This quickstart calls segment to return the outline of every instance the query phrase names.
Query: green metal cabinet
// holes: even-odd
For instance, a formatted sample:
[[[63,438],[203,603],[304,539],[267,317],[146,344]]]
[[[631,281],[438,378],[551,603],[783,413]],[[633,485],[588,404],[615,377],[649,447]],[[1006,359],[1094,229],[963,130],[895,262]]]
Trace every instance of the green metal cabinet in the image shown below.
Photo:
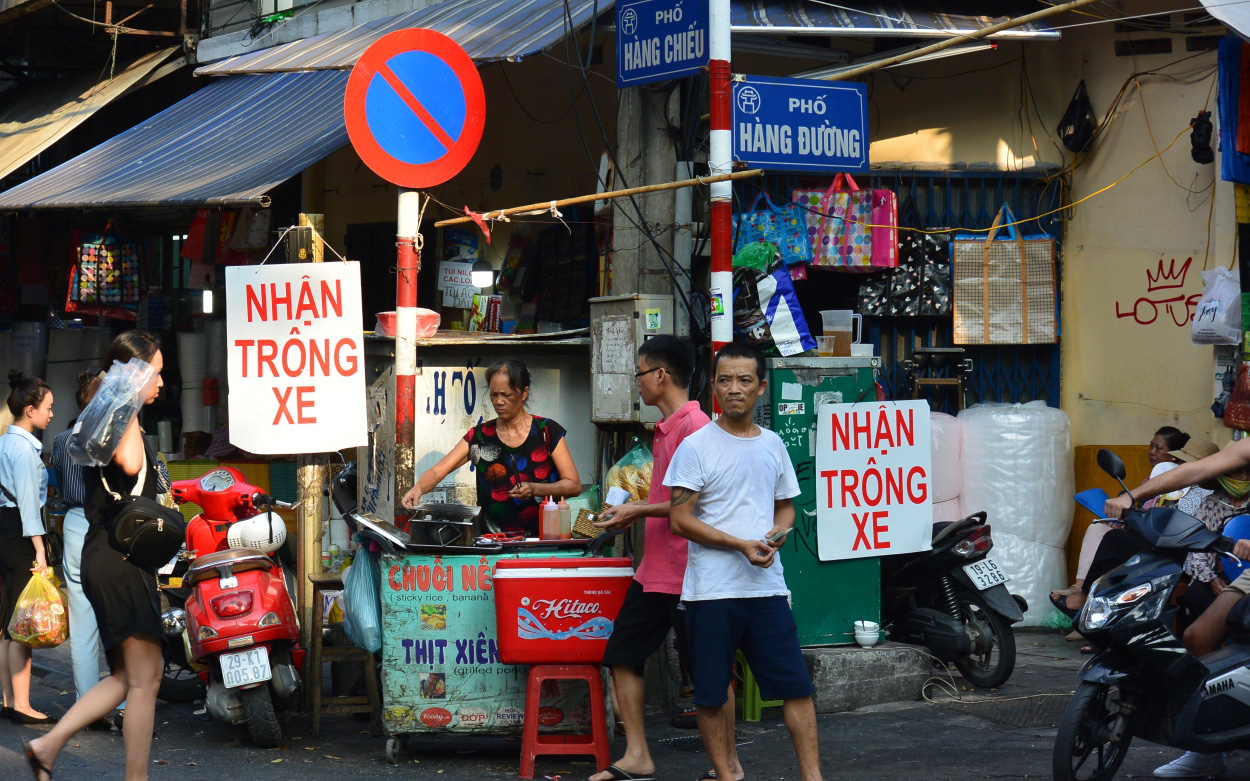
[[[783,440],[794,466],[802,493],[795,499],[796,527],[780,552],[802,646],[852,644],[854,620],[881,621],[880,559],[872,558],[822,563],[818,556],[816,529],[815,421],[817,408],[824,403],[839,402],[849,403],[873,398],[877,357],[797,357],[768,359],[768,388],[765,397],[757,407],[757,423],[775,431]]]

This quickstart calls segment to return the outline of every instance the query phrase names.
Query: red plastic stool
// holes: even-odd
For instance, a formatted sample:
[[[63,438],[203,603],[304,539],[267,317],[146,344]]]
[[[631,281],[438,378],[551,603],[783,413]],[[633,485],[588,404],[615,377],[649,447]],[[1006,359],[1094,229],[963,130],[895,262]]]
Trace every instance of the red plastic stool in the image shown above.
[[[519,778],[530,779],[534,778],[536,756],[546,754],[571,755],[593,755],[596,759],[598,773],[609,766],[610,738],[607,730],[602,683],[599,665],[581,664],[562,665],[548,664],[531,665],[528,679]],[[543,680],[584,680],[588,683],[592,728],[592,735],[539,735],[540,692]]]

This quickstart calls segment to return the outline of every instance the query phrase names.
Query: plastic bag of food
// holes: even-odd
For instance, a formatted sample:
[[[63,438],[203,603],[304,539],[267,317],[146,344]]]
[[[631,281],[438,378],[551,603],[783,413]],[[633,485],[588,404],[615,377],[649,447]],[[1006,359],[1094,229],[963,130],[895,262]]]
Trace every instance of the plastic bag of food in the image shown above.
[[[621,488],[630,494],[626,501],[646,500],[649,496],[653,465],[653,457],[649,448],[643,442],[639,442],[608,471],[605,482],[605,493],[614,487]]]
[[[58,646],[67,639],[69,630],[66,608],[67,602],[66,596],[59,588],[59,582],[49,570],[33,574],[26,586],[18,597],[8,629],[11,637],[18,642],[31,648],[46,648]]]
[[[114,362],[101,382],[93,398],[77,419],[69,444],[70,457],[78,463],[90,466],[102,466],[110,462],[124,432],[144,404],[159,373],[149,364],[139,358],[133,358],[127,363]]]
[[[375,654],[381,650],[382,642],[380,596],[381,587],[378,555],[370,551],[364,542],[356,553],[353,562],[344,575],[343,604],[343,626],[348,637],[356,646]]]

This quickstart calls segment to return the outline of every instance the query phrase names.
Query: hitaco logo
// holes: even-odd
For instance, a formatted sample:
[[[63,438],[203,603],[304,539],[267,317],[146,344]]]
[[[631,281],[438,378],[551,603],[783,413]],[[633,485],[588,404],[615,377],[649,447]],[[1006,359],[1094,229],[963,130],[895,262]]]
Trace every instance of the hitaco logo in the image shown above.
[[[522,599],[522,606],[532,607],[541,620],[553,619],[560,620],[579,619],[587,615],[598,615],[601,611],[601,603],[587,603],[567,598],[556,600],[531,600],[527,597]]]

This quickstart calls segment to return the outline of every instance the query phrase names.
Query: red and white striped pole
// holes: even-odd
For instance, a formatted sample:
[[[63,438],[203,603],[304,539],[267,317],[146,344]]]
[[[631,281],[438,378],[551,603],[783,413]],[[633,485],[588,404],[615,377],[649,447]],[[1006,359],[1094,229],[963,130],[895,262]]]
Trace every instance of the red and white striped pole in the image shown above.
[[[420,266],[420,195],[418,191],[401,189],[398,207],[395,367],[396,383],[395,408],[395,483],[394,504],[396,523],[400,521],[400,500],[415,481],[415,390],[417,363],[416,334],[417,286]]]
[[[732,173],[733,147],[731,121],[731,45],[730,0],[710,0],[709,59],[710,93],[710,138],[709,171],[711,175]],[[710,287],[712,299],[711,334],[713,355],[733,339],[732,320],[732,181],[722,181],[711,184],[711,274]]]

